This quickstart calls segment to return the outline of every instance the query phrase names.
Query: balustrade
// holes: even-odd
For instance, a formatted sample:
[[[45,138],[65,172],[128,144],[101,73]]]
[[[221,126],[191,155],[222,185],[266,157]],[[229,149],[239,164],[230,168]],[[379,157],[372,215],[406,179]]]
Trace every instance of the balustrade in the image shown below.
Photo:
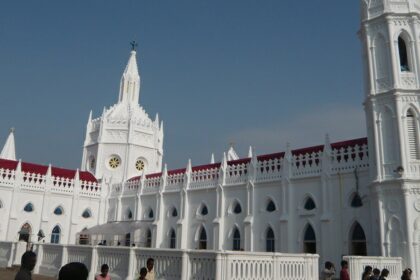
[[[384,268],[388,269],[390,273],[387,279],[390,280],[399,280],[401,276],[402,270],[402,260],[400,257],[396,258],[382,257],[370,256],[364,257],[366,256],[344,256],[343,259],[348,261],[349,267],[350,280],[359,280],[363,272],[365,267],[368,265],[374,268],[377,268],[381,270]]]

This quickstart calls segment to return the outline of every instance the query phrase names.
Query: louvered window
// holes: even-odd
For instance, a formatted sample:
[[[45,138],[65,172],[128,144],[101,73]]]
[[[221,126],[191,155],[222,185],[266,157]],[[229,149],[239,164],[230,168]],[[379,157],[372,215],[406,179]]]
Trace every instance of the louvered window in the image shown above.
[[[410,159],[414,159],[415,160],[420,159],[418,145],[418,134],[415,116],[414,115],[411,110],[409,110],[406,115],[407,127],[408,139],[409,151]]]

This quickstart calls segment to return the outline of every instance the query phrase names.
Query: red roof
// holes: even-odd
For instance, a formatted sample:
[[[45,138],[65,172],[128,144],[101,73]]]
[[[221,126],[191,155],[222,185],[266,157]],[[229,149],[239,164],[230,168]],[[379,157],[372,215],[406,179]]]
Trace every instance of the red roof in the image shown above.
[[[361,138],[332,143],[331,144],[331,149],[340,149],[342,148],[367,145],[367,138]],[[319,145],[303,148],[295,149],[291,151],[292,155],[308,154],[320,152],[324,150],[324,145]],[[266,154],[257,156],[257,161],[265,161],[283,158],[285,153],[283,151],[278,153]],[[218,163],[210,164],[195,166],[192,167],[192,171],[197,171],[215,168],[220,168],[221,164],[220,162]],[[252,158],[243,158],[241,159],[228,161],[227,164],[232,165],[245,164],[250,162]],[[168,175],[182,174],[186,172],[186,168],[168,170]],[[160,177],[163,173],[155,173],[153,174],[146,175],[146,178]],[[140,178],[141,176],[137,176],[130,179],[129,178],[129,182]]]
[[[48,166],[31,163],[23,162],[21,164],[21,169],[23,172],[27,172],[44,175],[47,174]],[[52,176],[66,178],[70,179],[74,179],[76,172],[76,170],[67,169],[55,167],[51,167]],[[0,168],[12,170],[16,170],[19,161],[0,159]],[[97,182],[96,178],[90,172],[84,171],[79,171],[79,177],[81,181]]]

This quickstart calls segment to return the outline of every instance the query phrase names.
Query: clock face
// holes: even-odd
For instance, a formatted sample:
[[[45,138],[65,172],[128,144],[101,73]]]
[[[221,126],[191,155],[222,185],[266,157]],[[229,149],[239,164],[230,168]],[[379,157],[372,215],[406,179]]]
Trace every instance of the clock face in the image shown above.
[[[120,161],[119,157],[115,156],[112,156],[109,160],[109,162],[108,163],[110,168],[114,169],[116,168],[120,165],[121,161]]]
[[[137,160],[135,165],[137,170],[140,171],[142,171],[144,169],[145,165],[143,161],[139,159]]]

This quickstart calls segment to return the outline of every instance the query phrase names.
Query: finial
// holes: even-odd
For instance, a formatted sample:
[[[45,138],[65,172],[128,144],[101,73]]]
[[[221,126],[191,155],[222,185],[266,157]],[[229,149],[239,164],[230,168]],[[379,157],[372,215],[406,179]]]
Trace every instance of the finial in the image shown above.
[[[136,51],[136,49],[138,45],[138,43],[134,40],[130,42],[130,43],[132,50],[132,51]]]
[[[14,133],[15,132],[15,128],[13,127],[12,126],[9,130],[10,133]]]

